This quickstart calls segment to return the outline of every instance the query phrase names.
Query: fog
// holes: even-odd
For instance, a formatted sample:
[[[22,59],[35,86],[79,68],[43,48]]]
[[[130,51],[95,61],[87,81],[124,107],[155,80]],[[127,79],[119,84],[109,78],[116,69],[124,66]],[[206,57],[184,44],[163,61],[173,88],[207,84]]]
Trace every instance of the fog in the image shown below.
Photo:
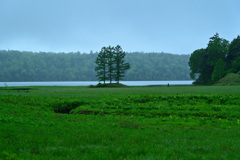
[[[43,0],[39,1],[25,0],[18,1],[14,0],[0,0],[0,49],[8,50],[33,51],[69,52],[74,51],[87,52],[100,50],[102,46],[115,45],[119,44],[127,52],[139,51],[148,52],[164,52],[180,54],[191,54],[195,49],[207,47],[208,39],[217,32],[226,39],[231,40],[239,34],[240,23],[239,19],[240,11],[237,7],[240,6],[240,1],[236,0],[223,1],[215,0],[208,1],[208,0],[197,1],[187,0],[172,0],[168,1],[156,0],[126,1],[128,0],[115,1],[109,0],[94,0],[90,1],[76,0],[66,1],[68,0]]]

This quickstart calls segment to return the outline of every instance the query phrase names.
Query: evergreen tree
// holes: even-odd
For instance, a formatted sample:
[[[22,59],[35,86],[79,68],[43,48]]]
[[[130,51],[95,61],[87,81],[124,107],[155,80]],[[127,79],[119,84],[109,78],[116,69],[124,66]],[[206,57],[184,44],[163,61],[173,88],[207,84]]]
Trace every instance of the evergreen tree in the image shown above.
[[[104,81],[104,83],[105,85],[105,81],[108,79],[107,74],[107,69],[108,53],[108,49],[105,47],[103,47],[99,53],[95,63],[96,63],[97,67],[96,65],[95,70],[97,73],[96,77],[97,76],[99,81]]]
[[[235,73],[239,71],[240,69],[240,37],[239,34],[237,38],[236,38],[230,43],[229,50],[227,57],[226,56],[228,68],[230,68],[230,72],[235,72]]]
[[[208,69],[214,69],[214,68],[216,64],[219,59],[223,59],[225,60],[226,55],[227,57],[229,46],[229,42],[226,40],[222,38],[220,38],[218,33],[217,33],[212,37],[211,37],[207,47],[207,58],[208,56],[207,62],[210,66],[211,68]]]
[[[108,78],[111,84],[113,80],[114,64],[114,47],[109,46],[106,48],[107,52],[107,70]]]
[[[124,77],[125,70],[130,68],[130,64],[129,63],[125,63],[124,56],[125,58],[125,53],[122,49],[121,46],[117,45],[116,47],[110,47],[112,46],[104,47],[103,47],[96,60],[97,67],[96,65],[95,70],[96,72],[97,70],[97,74],[96,76],[98,77],[99,81],[104,81],[104,85],[105,84],[105,80],[109,80],[111,84],[114,79],[118,84],[122,77]]]
[[[114,62],[115,66],[114,73],[113,77],[114,75],[114,79],[118,84],[119,82],[124,76],[125,70],[126,70],[130,68],[130,64],[129,63],[125,63],[125,62],[124,58],[126,54],[125,53],[122,49],[121,46],[117,45],[114,49]]]

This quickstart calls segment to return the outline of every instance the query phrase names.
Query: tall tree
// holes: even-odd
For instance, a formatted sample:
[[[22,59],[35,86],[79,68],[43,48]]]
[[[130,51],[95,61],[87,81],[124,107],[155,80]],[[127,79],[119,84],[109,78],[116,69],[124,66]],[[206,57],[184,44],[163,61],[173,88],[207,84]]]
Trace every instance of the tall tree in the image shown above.
[[[106,48],[107,54],[107,70],[108,78],[111,84],[113,80],[114,64],[114,47],[109,46]]]
[[[239,71],[240,69],[240,37],[238,34],[237,38],[233,39],[234,40],[230,43],[229,47],[229,51],[227,57],[226,56],[228,68],[230,68],[230,71],[235,72],[235,73]]]
[[[195,84],[209,84],[211,80],[211,74],[212,74],[211,70],[207,69],[210,67],[208,63],[207,62],[207,53],[206,49],[199,49],[197,50],[196,50],[192,53],[190,58],[189,60],[189,64],[191,72],[190,73],[190,77],[195,80],[196,80]]]
[[[214,68],[214,70],[211,77],[212,82],[214,83],[218,81],[225,76],[226,72],[226,64],[224,60],[223,59],[219,59],[216,64]]]
[[[129,63],[125,63],[125,59],[124,58],[126,54],[125,53],[122,49],[120,45],[117,45],[114,49],[114,61],[115,67],[114,76],[113,74],[114,79],[118,84],[119,82],[124,76],[125,70],[129,69],[130,68],[130,64]]]
[[[95,63],[96,63],[95,72],[96,70],[97,74],[96,76],[97,76],[99,81],[104,81],[104,83],[105,85],[105,81],[108,79],[107,74],[107,70],[108,54],[108,49],[105,47],[103,47],[99,53]]]
[[[211,67],[213,69],[219,59],[223,59],[225,60],[226,55],[227,57],[229,47],[229,43],[226,39],[220,38],[218,33],[217,33],[212,37],[211,37],[207,47],[206,50],[207,48],[207,54],[208,58],[207,61],[208,63]]]
[[[240,56],[236,58],[235,59],[232,63],[232,71],[235,73],[240,72]]]
[[[205,54],[206,54],[206,50],[204,49],[200,49],[196,50],[192,53],[188,63],[190,67],[191,72],[190,73],[190,77],[193,79],[197,79],[199,74],[201,74],[203,66],[207,64],[203,63],[206,62],[204,57],[206,57]]]

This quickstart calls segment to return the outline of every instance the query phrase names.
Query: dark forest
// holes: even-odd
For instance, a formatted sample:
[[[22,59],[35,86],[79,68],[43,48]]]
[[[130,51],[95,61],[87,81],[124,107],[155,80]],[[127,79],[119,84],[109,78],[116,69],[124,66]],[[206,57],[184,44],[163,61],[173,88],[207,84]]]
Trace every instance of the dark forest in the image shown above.
[[[57,53],[35,52],[31,52],[15,51],[11,50],[7,51],[2,49],[0,52],[0,66],[1,70],[0,75],[0,81],[4,82],[19,81],[93,81],[97,80],[95,69],[95,62],[98,53],[82,53],[78,52],[74,53]],[[190,73],[188,62],[191,55],[179,55],[164,53],[152,53],[134,52],[132,53],[127,53],[125,58],[127,62],[131,65],[131,69],[127,70],[125,76],[123,80],[134,80],[138,81],[143,80],[190,80],[189,72]]]

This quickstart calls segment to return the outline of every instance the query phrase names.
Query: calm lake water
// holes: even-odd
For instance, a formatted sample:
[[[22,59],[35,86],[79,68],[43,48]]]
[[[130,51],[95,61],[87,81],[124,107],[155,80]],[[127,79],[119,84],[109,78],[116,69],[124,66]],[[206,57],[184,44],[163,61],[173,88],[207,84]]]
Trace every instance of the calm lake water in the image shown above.
[[[9,86],[9,87],[12,86],[85,86],[94,85],[98,84],[98,81],[52,81],[48,82],[0,82],[0,87]],[[169,82],[169,85],[192,85],[193,81],[120,81],[120,83],[130,86],[140,86],[157,85],[168,85]]]

